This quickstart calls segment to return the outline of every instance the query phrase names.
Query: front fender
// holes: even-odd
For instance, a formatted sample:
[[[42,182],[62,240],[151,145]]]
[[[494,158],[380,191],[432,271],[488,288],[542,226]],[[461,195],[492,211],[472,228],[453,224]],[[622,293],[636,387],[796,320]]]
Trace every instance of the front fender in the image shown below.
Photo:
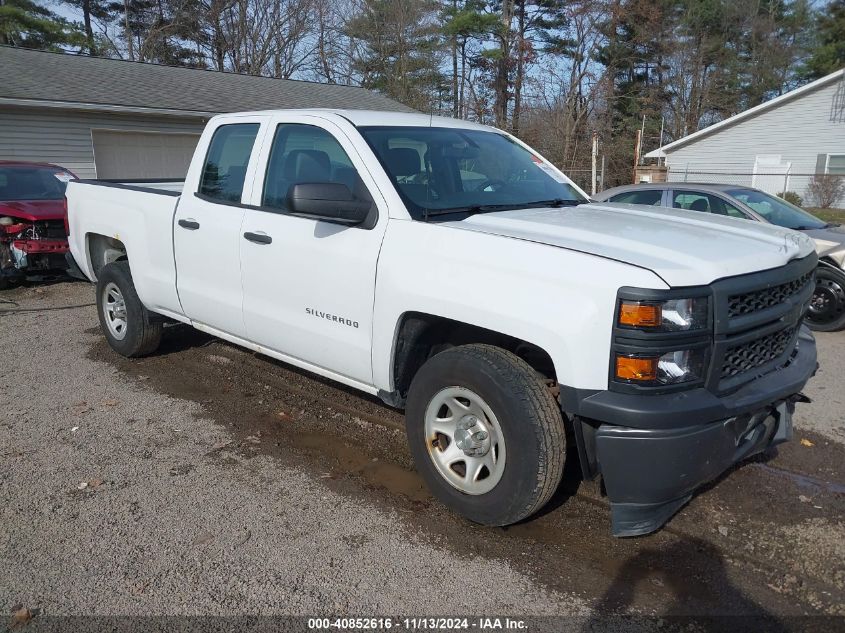
[[[666,288],[666,284],[650,271],[601,257],[519,239],[457,229],[448,226],[411,221],[390,220],[378,266],[373,333],[373,363],[374,385],[385,391],[394,391],[392,368],[398,328],[405,313],[415,311],[450,319],[524,340],[546,351],[553,361],[559,383],[572,387],[590,389],[606,389],[612,325],[617,289],[622,286]]]

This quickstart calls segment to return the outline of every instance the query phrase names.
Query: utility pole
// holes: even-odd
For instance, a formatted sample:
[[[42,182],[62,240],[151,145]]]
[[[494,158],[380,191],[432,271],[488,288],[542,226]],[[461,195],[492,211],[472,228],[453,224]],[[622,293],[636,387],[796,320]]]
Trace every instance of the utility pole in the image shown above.
[[[637,183],[637,168],[639,164],[641,142],[642,136],[642,132],[639,128],[637,131],[634,152],[633,174],[632,181],[633,185]]]
[[[598,135],[596,131],[593,131],[592,138],[591,165],[591,195],[595,196],[597,192],[597,164],[598,142]]]
[[[660,132],[659,147],[662,148],[664,139],[665,119],[665,114],[661,119],[661,127]],[[662,160],[658,156],[658,165],[660,165]],[[663,160],[665,164],[665,155]]]
[[[606,160],[604,153],[601,159],[601,168],[599,186],[601,191],[604,191],[605,187],[605,170],[606,164],[605,160]]]
[[[644,134],[644,130],[646,118],[644,114],[642,121],[642,125],[639,138],[638,145],[637,153],[638,157],[641,157],[642,151],[642,145]]]

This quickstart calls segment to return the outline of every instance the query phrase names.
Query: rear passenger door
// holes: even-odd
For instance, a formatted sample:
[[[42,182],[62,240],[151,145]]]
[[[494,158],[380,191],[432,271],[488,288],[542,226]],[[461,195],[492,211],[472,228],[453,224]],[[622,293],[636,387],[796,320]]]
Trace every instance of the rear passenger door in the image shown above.
[[[250,208],[245,212],[241,240],[241,261],[244,319],[249,340],[292,359],[297,359],[365,385],[372,385],[372,319],[377,261],[387,222],[387,207],[354,144],[340,126],[319,116],[285,115],[275,120],[267,134],[260,163],[267,168],[256,175]],[[338,183],[346,185],[357,200],[370,201],[372,217],[377,218],[371,227],[340,225],[312,218],[290,215],[286,197],[292,185],[305,183]]]
[[[242,308],[241,268],[240,264],[241,226],[244,216],[243,198],[246,185],[254,174],[258,141],[263,120],[258,117],[234,117],[208,133],[212,134],[201,166],[192,165],[185,191],[181,197],[175,214],[173,234],[177,271],[177,288],[183,311],[197,326],[204,326],[241,338],[245,336]],[[191,176],[197,184],[192,192],[186,188]]]
[[[705,212],[717,215],[746,219],[750,219],[749,216],[721,197],[707,192],[687,190],[673,190],[671,193],[672,203],[672,207],[694,211]]]
[[[645,205],[652,206],[661,206],[665,205],[664,198],[665,189],[656,189],[649,188],[645,189],[628,191],[612,196],[608,202]]]

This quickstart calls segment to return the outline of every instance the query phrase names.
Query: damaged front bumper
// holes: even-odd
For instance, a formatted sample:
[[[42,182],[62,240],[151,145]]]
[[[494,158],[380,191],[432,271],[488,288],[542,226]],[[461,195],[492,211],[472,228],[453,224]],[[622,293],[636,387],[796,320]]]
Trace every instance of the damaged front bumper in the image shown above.
[[[68,239],[27,235],[34,232],[31,225],[22,224],[0,225],[0,277],[10,280],[37,279],[47,273],[65,270],[65,254],[69,252]]]
[[[796,348],[787,365],[756,379],[730,395],[718,396],[703,388],[661,395],[626,394],[604,391],[579,396],[575,429],[582,469],[586,477],[601,475],[611,508],[612,531],[615,536],[637,536],[655,531],[689,500],[696,489],[717,477],[733,465],[792,438],[792,415],[796,401],[806,400],[799,393],[817,368],[815,340],[804,326],[798,337]]]

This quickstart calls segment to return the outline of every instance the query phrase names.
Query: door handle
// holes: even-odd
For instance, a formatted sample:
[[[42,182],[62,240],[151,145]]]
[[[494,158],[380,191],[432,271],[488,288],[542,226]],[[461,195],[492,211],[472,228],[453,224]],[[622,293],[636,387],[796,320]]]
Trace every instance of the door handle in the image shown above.
[[[261,233],[249,232],[245,232],[243,235],[245,239],[252,242],[260,244],[270,244],[273,238],[268,235]]]
[[[200,224],[194,220],[190,219],[178,219],[178,225],[183,228],[190,230],[196,230],[200,228]]]

